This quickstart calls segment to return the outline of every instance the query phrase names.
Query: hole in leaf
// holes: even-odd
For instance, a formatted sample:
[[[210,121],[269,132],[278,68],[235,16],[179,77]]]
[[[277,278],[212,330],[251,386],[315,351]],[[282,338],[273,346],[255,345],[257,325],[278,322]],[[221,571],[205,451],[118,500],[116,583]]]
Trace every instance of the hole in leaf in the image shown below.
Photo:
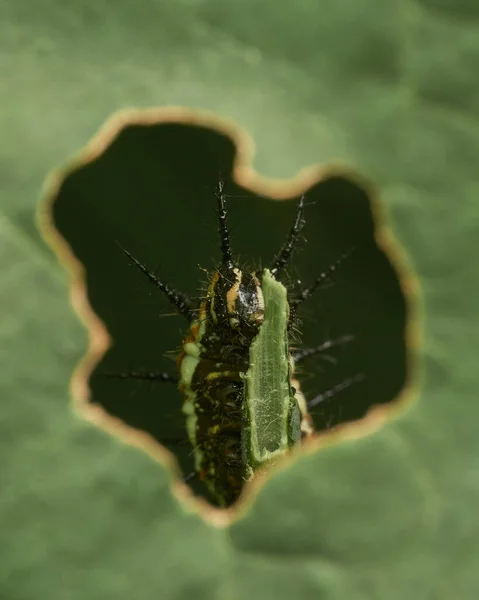
[[[174,384],[126,381],[96,376],[99,371],[122,372],[137,370],[176,372],[174,360],[189,326],[181,316],[176,316],[168,302],[126,258],[117,245],[117,241],[176,288],[192,296],[201,296],[208,278],[200,266],[212,272],[220,259],[214,192],[220,172],[226,183],[233,250],[245,269],[269,264],[284,240],[294,218],[296,202],[281,202],[259,197],[231,181],[236,148],[230,138],[209,128],[179,123],[127,126],[99,158],[74,170],[65,178],[53,203],[53,223],[86,268],[88,297],[94,311],[106,325],[114,343],[91,376],[92,401],[133,427],[147,432],[175,454],[185,474],[193,470],[192,450],[186,436],[181,396]],[[365,190],[345,177],[334,175],[306,189],[305,242],[295,253],[288,269],[290,276],[308,284],[353,245],[356,250],[342,264],[330,282],[300,308],[302,346],[313,346],[337,337],[352,335],[355,340],[326,353],[331,359],[310,358],[302,368],[302,388],[307,400],[360,372],[365,378],[312,411],[318,431],[363,417],[371,406],[392,401],[403,387],[406,379],[406,305],[395,270],[386,254],[376,245],[370,201]],[[202,484],[192,480],[191,485],[200,494],[206,494]]]

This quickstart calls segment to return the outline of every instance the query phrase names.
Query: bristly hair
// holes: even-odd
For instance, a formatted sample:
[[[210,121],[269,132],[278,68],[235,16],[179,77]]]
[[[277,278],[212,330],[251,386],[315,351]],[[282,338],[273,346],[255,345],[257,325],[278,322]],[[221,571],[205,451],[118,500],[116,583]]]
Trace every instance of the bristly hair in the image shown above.
[[[317,289],[335,273],[338,268],[343,261],[352,254],[355,248],[352,247],[344,253],[329,266],[326,270],[321,273],[309,287],[303,289],[298,296],[290,300],[290,304],[296,307],[312,296]]]
[[[176,307],[177,311],[185,317],[188,321],[192,320],[194,311],[197,307],[193,307],[191,300],[187,295],[174,289],[152,272],[125,248],[117,241],[117,244],[128,258],[148,279],[152,283],[159,289],[160,289],[169,301]]]
[[[281,249],[275,258],[271,267],[270,270],[276,279],[287,264],[293,252],[297,248],[302,230],[305,224],[304,215],[304,207],[305,197],[303,193],[298,203],[295,219],[292,227]]]
[[[222,256],[222,264],[226,269],[231,270],[234,268],[230,239],[230,235],[227,220],[226,195],[224,192],[224,180],[220,177],[215,195],[218,202],[218,207],[217,207],[219,223],[219,232]]]

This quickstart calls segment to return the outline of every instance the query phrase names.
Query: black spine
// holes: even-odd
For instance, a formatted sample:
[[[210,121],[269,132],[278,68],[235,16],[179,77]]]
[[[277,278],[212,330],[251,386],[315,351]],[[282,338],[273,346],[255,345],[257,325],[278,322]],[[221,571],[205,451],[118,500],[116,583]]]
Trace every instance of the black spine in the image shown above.
[[[272,266],[270,270],[273,275],[277,277],[286,265],[292,253],[297,246],[301,232],[305,224],[304,215],[304,203],[305,197],[303,194],[298,203],[295,219],[287,238],[282,248],[275,258]]]

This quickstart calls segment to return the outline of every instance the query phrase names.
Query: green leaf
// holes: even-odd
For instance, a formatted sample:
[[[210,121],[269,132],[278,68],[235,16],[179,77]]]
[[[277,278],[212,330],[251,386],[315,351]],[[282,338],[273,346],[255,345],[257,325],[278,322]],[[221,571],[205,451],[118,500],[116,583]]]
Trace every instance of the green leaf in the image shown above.
[[[290,367],[286,355],[288,315],[287,291],[283,284],[275,279],[269,270],[265,269],[262,275],[262,289],[264,305],[264,320],[257,336],[252,343],[250,349],[250,367],[245,378],[245,388],[246,404],[252,426],[247,428],[247,449],[251,471],[265,463],[274,459],[275,455],[281,455],[300,439],[300,428],[301,414],[290,385]],[[296,436],[292,432],[292,422],[296,415]]]
[[[1,68],[1,207],[0,230],[2,455],[0,596],[11,599],[158,598],[314,598],[335,599],[477,598],[477,559],[479,485],[475,350],[478,341],[476,256],[478,235],[479,73],[479,7],[473,2],[446,0],[406,2],[379,0],[283,3],[242,1],[103,2],[37,0],[4,4],[0,21],[3,56]],[[168,471],[138,450],[127,446],[71,413],[67,381],[86,348],[86,334],[67,302],[67,277],[34,228],[34,213],[46,173],[79,151],[115,109],[176,104],[207,109],[234,120],[251,134],[257,147],[254,168],[264,176],[289,178],[308,165],[338,160],[376,184],[394,233],[401,242],[421,284],[425,317],[420,398],[402,414],[359,439],[347,439],[299,459],[269,480],[245,515],[230,527],[217,528],[183,506],[170,492]]]

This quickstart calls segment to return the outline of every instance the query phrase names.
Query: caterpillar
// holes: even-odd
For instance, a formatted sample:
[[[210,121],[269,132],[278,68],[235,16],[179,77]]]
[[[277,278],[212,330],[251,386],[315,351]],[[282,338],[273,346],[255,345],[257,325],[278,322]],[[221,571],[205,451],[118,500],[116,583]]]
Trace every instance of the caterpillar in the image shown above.
[[[300,198],[293,223],[285,241],[269,267],[252,272],[244,270],[234,261],[230,238],[224,182],[220,179],[216,191],[221,262],[210,278],[205,296],[196,304],[185,294],[176,290],[151,271],[126,249],[121,247],[130,261],[158,288],[189,323],[189,329],[176,360],[177,376],[162,372],[152,373],[133,372],[120,374],[122,378],[145,379],[161,382],[175,382],[184,398],[182,408],[185,419],[187,435],[194,454],[194,476],[203,481],[219,507],[228,507],[238,499],[246,483],[260,470],[275,462],[277,458],[313,435],[315,427],[309,410],[359,380],[361,375],[351,377],[307,402],[303,394],[295,372],[296,366],[309,357],[351,340],[351,335],[331,340],[315,347],[292,351],[290,342],[299,307],[331,276],[350,251],[342,255],[308,286],[297,292],[281,281],[281,276],[299,242],[304,225],[305,195]]]

